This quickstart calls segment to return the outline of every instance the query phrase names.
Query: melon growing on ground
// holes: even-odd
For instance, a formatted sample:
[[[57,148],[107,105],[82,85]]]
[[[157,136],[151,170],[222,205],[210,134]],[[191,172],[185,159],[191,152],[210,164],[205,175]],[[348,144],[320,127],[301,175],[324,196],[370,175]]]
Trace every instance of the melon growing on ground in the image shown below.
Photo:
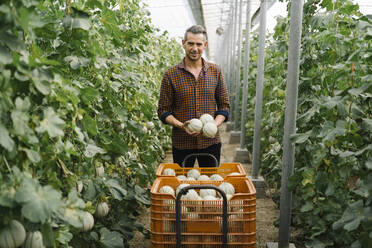
[[[104,217],[108,214],[109,210],[109,207],[107,203],[106,202],[102,202],[98,204],[96,210],[95,215],[100,218]]]
[[[98,177],[102,177],[104,173],[104,167],[102,166],[98,166],[100,167],[96,167],[96,173]]]
[[[88,231],[92,229],[94,225],[94,217],[88,212],[84,212],[84,215],[82,221],[83,222],[82,231]]]
[[[189,124],[188,125],[188,129],[192,132],[200,132],[202,130],[203,124],[201,120],[193,118],[195,119],[191,119]]]
[[[24,228],[22,224],[16,220],[11,220],[13,221],[10,221],[9,225],[5,226],[0,232],[0,248],[15,248],[21,246],[24,242],[26,238],[26,233]]]
[[[22,247],[27,248],[45,248],[45,246],[43,244],[43,240],[42,233],[39,231],[34,231],[36,232],[31,232],[27,234],[26,240],[24,246]]]
[[[199,117],[200,121],[204,124],[203,125],[207,124],[205,123],[214,122],[214,118],[209,114],[205,114],[201,115],[200,119]]]
[[[209,138],[214,138],[216,136],[218,129],[215,123],[213,122],[210,122],[206,123],[203,127],[203,132],[204,136],[208,137]]]

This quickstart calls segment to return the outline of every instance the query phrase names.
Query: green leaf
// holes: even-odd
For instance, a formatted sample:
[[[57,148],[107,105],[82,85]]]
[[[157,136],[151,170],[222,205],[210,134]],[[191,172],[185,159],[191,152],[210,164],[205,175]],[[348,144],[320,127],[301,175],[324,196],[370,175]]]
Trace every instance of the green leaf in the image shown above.
[[[328,134],[323,138],[323,142],[328,141],[332,141],[339,136],[343,135],[345,134],[347,130],[345,129],[346,123],[346,121],[340,120],[339,119],[336,123],[336,127],[329,130]]]
[[[372,159],[370,158],[371,159],[367,160],[365,164],[368,169],[372,170]]]
[[[73,18],[73,21],[72,28],[80,28],[84,30],[89,30],[91,26],[91,23],[89,19],[87,18]]]
[[[81,97],[84,103],[88,104],[88,105],[92,103],[90,102],[97,100],[97,99],[99,96],[99,91],[91,87],[88,87],[81,90]]]
[[[120,201],[123,200],[126,195],[127,195],[127,191],[123,188],[120,185],[118,181],[114,179],[111,179],[106,182],[106,185],[109,186],[109,189],[114,198]]]
[[[83,119],[82,122],[83,126],[86,131],[94,136],[97,135],[98,131],[96,120],[91,117],[90,116],[89,114],[85,114]]]
[[[14,188],[5,188],[7,189],[1,188],[0,193],[0,206],[12,208],[15,204],[14,203],[14,198],[15,192]]]
[[[304,186],[308,185],[306,184],[312,184],[310,185],[314,184],[314,176],[315,174],[313,169],[309,168],[308,168],[306,169],[302,172],[303,179],[302,182],[303,187]]]
[[[61,119],[59,117],[55,112],[53,108],[49,107],[46,110],[45,108],[43,112],[44,114],[44,118],[42,122],[41,120],[40,126],[36,128],[36,131],[41,133],[48,132],[49,136],[53,138],[53,137],[62,136],[64,135],[63,127],[64,127],[65,122]]]
[[[115,231],[111,231],[104,227],[100,229],[100,243],[106,248],[120,248],[124,247],[123,240],[123,238],[121,234]]]
[[[10,33],[6,32],[2,32],[1,34],[0,32],[0,42],[9,47],[11,50],[19,52],[23,51],[25,49],[25,45],[23,40],[18,39],[17,37]]]
[[[69,16],[66,16],[63,20],[64,25],[71,28],[75,29],[79,28],[85,30],[89,30],[91,26],[91,23],[89,19],[87,18],[82,17],[78,18],[73,18]]]
[[[41,15],[39,15],[32,10],[28,9],[22,7],[20,10],[20,16],[19,20],[20,24],[25,31],[31,32],[33,28],[39,28],[43,27],[46,23],[41,19]]]
[[[41,160],[40,154],[36,151],[30,149],[26,149],[24,148],[20,150],[24,150],[26,152],[27,156],[30,160],[31,162],[36,163],[40,162]]]
[[[71,207],[66,207],[62,218],[65,221],[76,228],[81,228],[83,225],[82,221],[85,215],[85,211],[79,209],[69,208]]]
[[[67,206],[69,206],[71,208],[77,208],[84,209],[85,207],[85,203],[81,198],[80,199],[76,190],[71,190],[71,191],[68,196],[68,198],[66,202]]]
[[[311,130],[305,133],[298,133],[291,135],[291,137],[290,138],[293,143],[298,144],[305,143],[303,142],[307,141],[310,136],[312,132]]]
[[[28,114],[22,111],[18,110],[14,110],[13,112],[12,110],[11,117],[13,122],[15,133],[19,135],[23,136],[32,131],[29,127],[28,124],[29,118]]]
[[[369,129],[369,131],[372,130],[372,119],[363,118],[362,120],[363,122],[362,121],[363,125],[362,123],[364,129],[368,131]]]
[[[59,225],[59,227],[56,231],[56,240],[62,244],[63,244],[67,245],[69,241],[73,238],[73,234],[69,232],[69,228],[67,226],[63,225]]]
[[[358,217],[356,218],[344,225],[344,229],[347,231],[352,231],[358,228],[362,219],[361,217]]]
[[[44,223],[41,227],[41,231],[43,236],[43,244],[47,247],[53,247],[54,245],[55,236],[54,235],[52,224],[47,222],[48,223]]]
[[[313,203],[310,201],[306,201],[306,203],[301,207],[300,211],[303,212],[307,212],[311,210],[313,210]]]
[[[13,59],[12,55],[11,54],[8,50],[8,49],[3,46],[0,43],[0,63],[7,64],[8,64],[12,63]]]
[[[97,153],[102,154],[106,153],[107,152],[103,149],[93,144],[88,144],[86,147],[85,151],[84,152],[84,156],[88,157],[86,158],[91,158],[95,156]]]
[[[63,203],[61,199],[61,194],[50,186],[48,185],[43,187],[41,186],[31,178],[25,178],[22,183],[20,187],[18,188],[15,196],[15,200],[23,205],[22,208],[22,213],[25,218],[32,222],[37,223],[43,223],[47,220],[51,218],[53,212],[58,210],[63,207]]]
[[[13,151],[15,144],[13,140],[9,135],[8,131],[0,122],[0,145],[2,146],[10,152]]]
[[[89,200],[93,200],[96,196],[97,192],[96,194],[96,189],[94,184],[92,180],[87,180],[87,186],[85,191],[84,192],[84,197]]]

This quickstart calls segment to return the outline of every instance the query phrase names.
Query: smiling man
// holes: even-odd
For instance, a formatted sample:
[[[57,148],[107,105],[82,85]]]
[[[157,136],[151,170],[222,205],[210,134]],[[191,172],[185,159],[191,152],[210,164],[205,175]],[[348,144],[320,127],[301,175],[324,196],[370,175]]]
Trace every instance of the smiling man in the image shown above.
[[[202,55],[208,44],[206,32],[204,28],[199,25],[195,25],[186,30],[182,44],[186,55],[180,63],[168,69],[164,74],[161,86],[160,95],[158,106],[158,115],[162,122],[173,126],[172,135],[172,151],[174,163],[182,164],[185,157],[190,154],[197,153],[206,153],[211,154],[220,161],[221,144],[219,134],[212,138],[208,138],[202,135],[201,132],[191,132],[188,128],[189,121],[193,118],[200,118],[201,115],[207,113],[214,116],[214,122],[218,126],[228,119],[230,104],[227,90],[220,67],[205,60]],[[210,167],[214,165],[214,160],[208,157],[198,157],[198,162],[200,167]],[[196,158],[186,161],[185,167],[193,167]]]

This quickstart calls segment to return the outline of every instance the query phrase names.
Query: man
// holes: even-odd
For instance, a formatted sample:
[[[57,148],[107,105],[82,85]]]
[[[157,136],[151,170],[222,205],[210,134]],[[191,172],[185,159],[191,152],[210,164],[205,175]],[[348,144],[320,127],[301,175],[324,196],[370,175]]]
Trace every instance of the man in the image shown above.
[[[199,25],[195,25],[186,30],[182,44],[186,54],[185,58],[177,65],[168,69],[164,74],[161,86],[158,108],[158,116],[165,124],[169,124],[173,126],[172,135],[172,151],[174,163],[181,165],[185,157],[190,154],[197,153],[210,153],[220,161],[221,143],[218,133],[215,138],[208,138],[203,136],[201,132],[191,132],[188,128],[189,121],[193,118],[199,118],[202,114],[207,113],[214,117],[214,121],[217,127],[227,120],[230,106],[227,89],[222,74],[221,68],[214,64],[205,61],[202,57],[203,52],[206,48],[208,43],[206,33],[203,27]],[[210,157],[205,157],[199,156],[198,161],[200,167],[211,167],[215,165],[214,160]],[[186,160],[185,167],[193,167],[196,158]]]

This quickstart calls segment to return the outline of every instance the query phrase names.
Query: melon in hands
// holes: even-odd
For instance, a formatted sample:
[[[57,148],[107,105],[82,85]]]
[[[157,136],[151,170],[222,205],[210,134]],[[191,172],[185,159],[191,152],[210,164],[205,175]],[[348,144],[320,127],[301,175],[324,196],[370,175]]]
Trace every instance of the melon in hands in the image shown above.
[[[200,121],[204,124],[203,125],[207,124],[205,123],[214,122],[214,118],[209,114],[206,113],[206,114],[201,115],[200,119],[199,117]]]
[[[198,120],[200,119],[193,118],[195,119],[191,119],[188,125],[188,129],[192,132],[200,132],[202,129],[203,125],[202,121]]]
[[[203,135],[209,138],[214,138],[216,135],[218,130],[217,125],[213,122],[210,122],[206,123],[203,127]]]

